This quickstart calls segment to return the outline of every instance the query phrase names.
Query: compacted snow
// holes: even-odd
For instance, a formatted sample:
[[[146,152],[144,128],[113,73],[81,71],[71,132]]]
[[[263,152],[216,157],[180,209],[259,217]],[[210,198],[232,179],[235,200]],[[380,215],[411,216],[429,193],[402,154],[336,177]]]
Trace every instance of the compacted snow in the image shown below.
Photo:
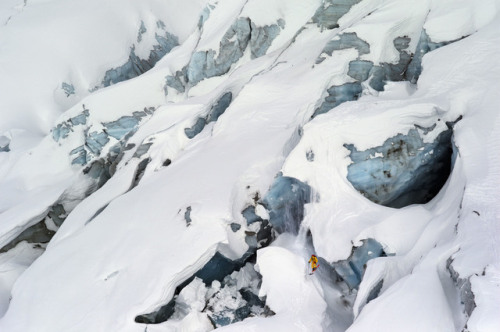
[[[0,3],[0,331],[310,331],[498,331],[500,327],[500,154],[500,33],[500,1],[255,0],[183,1],[11,0]],[[320,268],[310,276],[309,255],[319,256]]]

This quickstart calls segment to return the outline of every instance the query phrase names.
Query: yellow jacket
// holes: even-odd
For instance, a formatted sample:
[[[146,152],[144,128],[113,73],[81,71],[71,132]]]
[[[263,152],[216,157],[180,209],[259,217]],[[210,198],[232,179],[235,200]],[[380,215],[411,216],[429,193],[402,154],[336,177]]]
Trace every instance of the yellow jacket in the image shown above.
[[[316,256],[314,255],[312,255],[309,261],[309,264],[310,262],[312,268],[318,267],[317,266],[318,260]]]

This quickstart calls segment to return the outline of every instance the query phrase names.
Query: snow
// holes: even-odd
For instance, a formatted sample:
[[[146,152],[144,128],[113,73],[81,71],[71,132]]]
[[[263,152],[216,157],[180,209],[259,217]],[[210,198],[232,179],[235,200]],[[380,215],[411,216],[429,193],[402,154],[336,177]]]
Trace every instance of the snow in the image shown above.
[[[4,315],[8,308],[11,295],[10,292],[16,280],[44,251],[42,247],[35,246],[26,242],[21,242],[16,247],[9,251],[0,254],[0,264],[1,268],[0,273],[0,315]]]
[[[499,330],[500,223],[500,154],[499,78],[500,28],[499,1],[361,1],[339,20],[339,28],[322,29],[310,21],[322,1],[247,0],[191,1],[24,1],[8,0],[0,6],[0,250],[30,226],[41,222],[57,232],[48,244],[22,242],[0,255],[0,331],[208,331],[214,328],[210,315],[225,312],[229,318],[244,302],[239,291],[247,287],[258,292],[267,308],[253,309],[248,319],[218,328],[222,331],[458,331],[495,331]],[[347,178],[351,158],[345,144],[352,144],[360,151],[380,146],[389,138],[417,129],[427,144],[461,116],[452,131],[457,157],[445,185],[431,201],[395,209],[373,203],[356,190]],[[374,91],[366,81],[359,83],[363,90],[358,100],[344,102],[324,114],[312,116],[328,95],[327,89],[356,81],[348,75],[350,62],[362,59],[378,64],[398,63],[400,54],[394,46],[395,37],[410,37],[407,53],[414,52],[423,29],[435,43],[458,40],[425,55],[418,83],[386,82],[383,92]],[[223,36],[238,19],[246,16],[259,28],[280,23],[278,35],[272,40],[266,54],[252,59],[249,45],[226,73],[201,80],[198,84],[181,80],[184,93],[165,86],[166,78],[186,69],[196,51],[219,50]],[[304,217],[296,234],[272,232],[272,244],[256,248],[260,225],[274,216],[262,203],[271,186],[281,177],[290,177],[310,187],[311,195],[303,207]],[[107,87],[100,86],[107,70],[124,65],[134,45],[140,58],[146,58],[154,45],[159,20],[180,42],[147,73]],[[349,287],[334,270],[334,263],[345,259],[368,238],[379,242],[387,256],[369,259],[359,287]],[[231,285],[220,280],[208,285],[193,277],[217,253],[245,267],[229,274]],[[350,31],[370,45],[370,52],[362,55],[354,48],[334,50],[331,56],[323,52],[327,43]],[[135,317],[156,311],[176,296],[177,310],[172,319],[157,324],[138,324]],[[48,214],[59,203],[69,215],[59,229]],[[210,116],[220,97],[231,92],[231,100],[220,115]],[[188,138],[185,132],[200,119],[210,119],[198,134]],[[307,261],[314,252],[320,259],[320,268],[309,276]],[[248,225],[242,212],[250,206],[261,220]],[[88,151],[82,163],[76,163],[73,151]],[[53,130],[66,127],[66,136]],[[465,302],[476,305],[467,313]],[[369,160],[380,158],[382,154],[372,153]],[[113,132],[111,124],[119,124],[119,132]],[[424,134],[424,128],[437,127]]]

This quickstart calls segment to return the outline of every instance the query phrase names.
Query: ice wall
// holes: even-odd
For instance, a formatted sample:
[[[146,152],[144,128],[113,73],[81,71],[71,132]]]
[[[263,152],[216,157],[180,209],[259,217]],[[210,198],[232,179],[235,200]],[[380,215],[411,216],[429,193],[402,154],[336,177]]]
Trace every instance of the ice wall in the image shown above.
[[[358,151],[351,143],[344,146],[350,151],[350,157],[353,163],[349,165],[347,178],[359,192],[369,199],[384,206],[399,208],[409,205],[427,203],[437,194],[447,180],[452,168],[453,161],[452,124],[450,123],[447,130],[440,133],[433,142],[425,143],[423,137],[436,126],[426,129],[417,126],[405,135],[401,134],[387,139],[382,146],[362,151]]]

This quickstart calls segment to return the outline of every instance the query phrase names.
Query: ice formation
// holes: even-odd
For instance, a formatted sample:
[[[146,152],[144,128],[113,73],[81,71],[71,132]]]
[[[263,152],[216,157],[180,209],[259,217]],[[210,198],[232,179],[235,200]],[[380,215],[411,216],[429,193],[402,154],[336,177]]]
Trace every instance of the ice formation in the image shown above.
[[[0,331],[257,331],[499,331],[500,257],[498,253],[499,237],[500,135],[499,100],[500,1],[252,0],[216,0],[165,1],[99,0],[38,1],[10,0],[0,3],[0,211]],[[318,255],[320,268],[312,274],[307,263],[312,254]]]

